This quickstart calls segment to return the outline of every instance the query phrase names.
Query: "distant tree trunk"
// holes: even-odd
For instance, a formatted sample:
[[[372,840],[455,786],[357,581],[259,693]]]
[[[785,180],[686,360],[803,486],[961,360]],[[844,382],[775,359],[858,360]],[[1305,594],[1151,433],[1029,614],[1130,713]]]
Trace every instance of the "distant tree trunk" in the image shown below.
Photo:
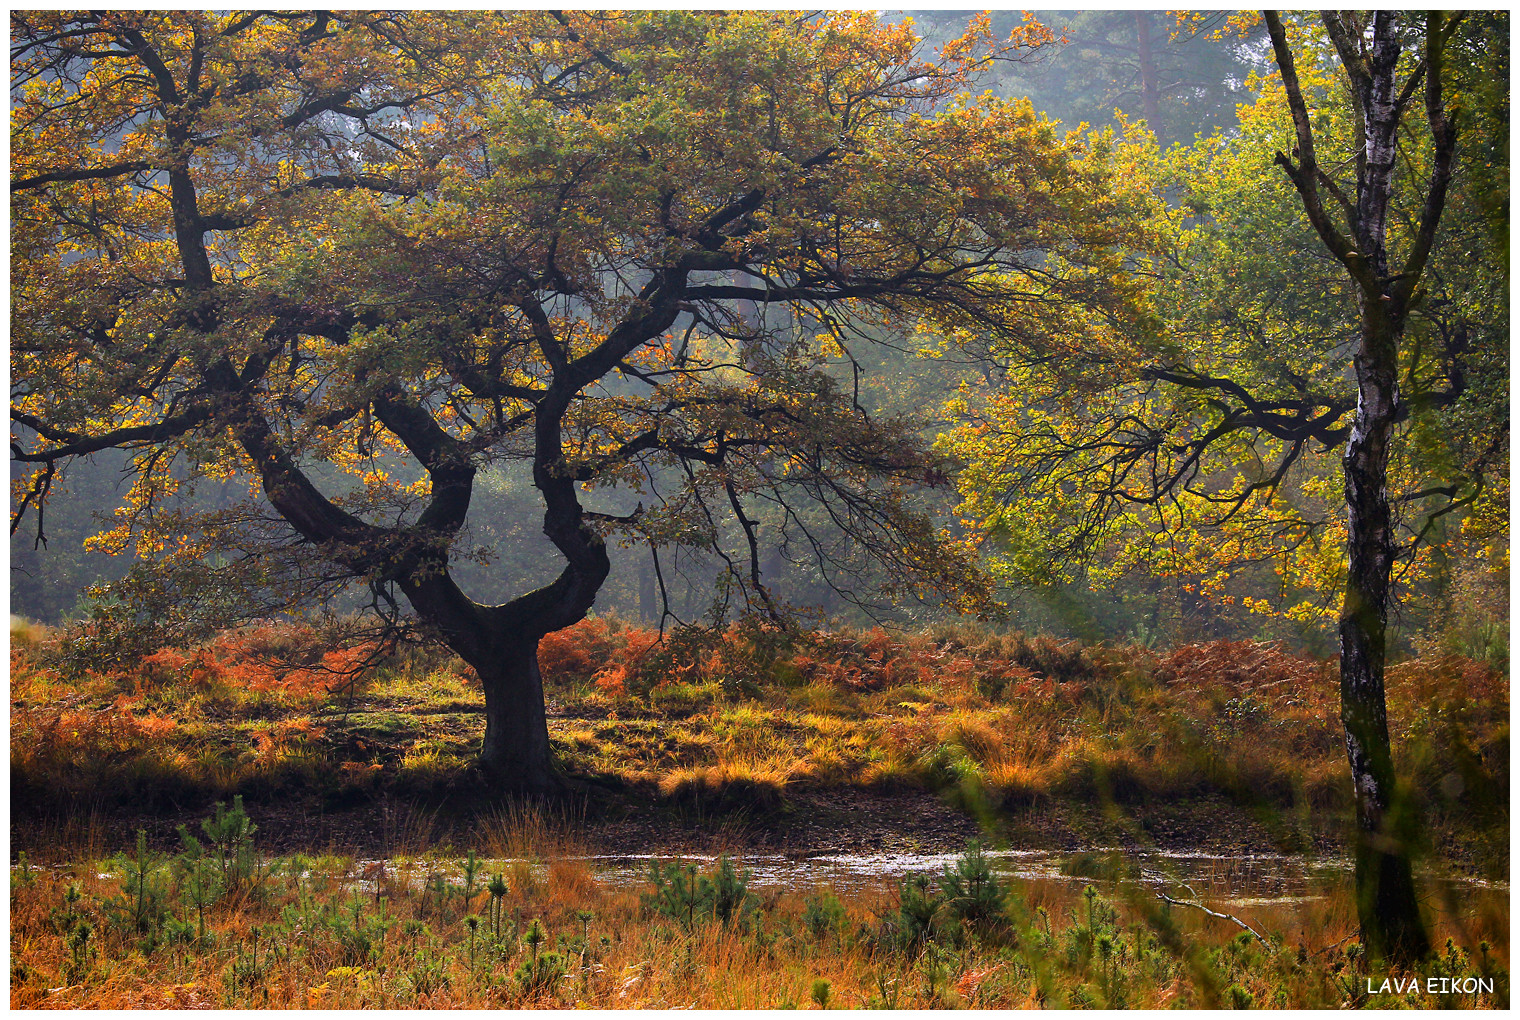
[[[640,618],[645,621],[654,621],[658,616],[658,593],[653,568],[648,562],[640,566],[639,583],[639,598]]]
[[[788,563],[779,546],[771,545],[762,558],[762,565],[760,576],[767,578],[766,588],[773,592],[780,592],[787,583],[786,577]]]
[[[734,302],[736,325],[740,338],[739,361],[746,368],[754,368],[757,364],[757,358],[762,352],[763,314],[756,302],[741,298]],[[729,277],[731,284],[736,287],[751,286],[756,282],[747,274],[740,270],[732,270]]]
[[[1142,108],[1148,125],[1159,145],[1165,146],[1166,141],[1160,111],[1160,87],[1150,33],[1151,29],[1151,11],[1136,11],[1135,16],[1141,83]]]
[[[735,301],[735,307],[740,326],[747,331],[754,332],[760,329],[762,322],[762,312],[755,301],[741,298]],[[749,275],[741,270],[733,270],[730,274],[730,282],[736,287],[750,285],[754,282]]]

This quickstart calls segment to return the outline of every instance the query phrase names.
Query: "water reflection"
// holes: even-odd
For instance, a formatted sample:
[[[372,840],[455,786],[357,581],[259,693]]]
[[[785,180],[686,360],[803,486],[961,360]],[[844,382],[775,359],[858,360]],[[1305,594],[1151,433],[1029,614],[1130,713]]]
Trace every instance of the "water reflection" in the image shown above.
[[[1242,907],[1315,902],[1347,888],[1353,864],[1349,858],[1274,854],[1224,856],[1197,852],[1119,850],[1111,847],[1099,847],[1080,853],[1043,850],[985,850],[996,871],[1015,879],[1102,886],[1124,878],[1220,906]],[[865,894],[895,890],[903,879],[915,875],[937,876],[964,856],[958,853],[829,853],[807,856],[737,851],[730,854],[738,866],[751,872],[750,889],[808,890],[829,886],[839,893]],[[717,863],[718,854],[689,853],[570,856],[561,859],[588,864],[599,881],[613,888],[646,884],[651,862],[686,861],[705,871]],[[1444,897],[1481,890],[1507,891],[1509,884],[1426,873],[1421,883],[1431,892]],[[460,862],[418,861],[390,872],[392,877],[419,881],[422,873],[459,880]],[[545,861],[481,860],[481,875],[527,865],[541,878],[549,865]],[[361,874],[381,862],[358,862]]]

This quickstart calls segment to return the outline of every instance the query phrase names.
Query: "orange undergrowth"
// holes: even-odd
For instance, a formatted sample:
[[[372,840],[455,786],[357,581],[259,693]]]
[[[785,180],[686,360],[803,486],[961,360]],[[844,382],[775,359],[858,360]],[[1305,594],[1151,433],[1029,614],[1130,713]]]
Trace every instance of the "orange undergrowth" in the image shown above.
[[[905,788],[945,791],[971,811],[1019,812],[1049,804],[1134,806],[1222,796],[1252,811],[1266,808],[1309,839],[1308,816],[1339,819],[1351,806],[1334,664],[1248,640],[1187,645],[1159,652],[1136,646],[1097,646],[952,626],[904,636],[879,629],[795,633],[752,623],[665,635],[602,616],[545,637],[540,646],[541,671],[554,711],[549,733],[561,760],[573,773],[616,777],[669,801],[714,810],[771,810],[792,791],[845,785],[884,792]],[[442,791],[469,764],[481,732],[478,683],[463,662],[445,652],[411,649],[390,656],[364,681],[362,706],[330,689],[370,648],[331,649],[313,628],[271,625],[221,635],[199,648],[164,648],[127,668],[70,670],[59,637],[13,649],[13,774],[22,797],[45,803],[68,796],[152,797],[158,786],[210,796],[317,786],[365,793]],[[1389,668],[1388,701],[1398,767],[1437,824],[1481,827],[1499,855],[1507,834],[1508,690],[1503,674],[1480,662],[1447,656],[1412,660]],[[337,723],[312,721],[328,707],[343,711]]]
[[[130,671],[151,684],[185,683],[193,687],[227,686],[249,691],[280,690],[294,695],[311,694],[325,695],[331,688],[351,676],[376,651],[373,641],[335,650],[314,649],[299,642],[277,640],[278,636],[301,633],[299,629],[267,627],[223,633],[208,645],[193,649],[165,647],[142,659],[136,670]]]
[[[24,801],[32,799],[62,807],[68,798],[114,799],[149,808],[164,799],[219,795],[254,782],[294,783],[310,777],[320,764],[316,746],[326,731],[310,718],[359,677],[358,668],[375,652],[372,643],[330,649],[315,628],[275,624],[221,633],[211,641],[195,647],[164,647],[129,664],[82,664],[70,656],[67,635],[12,649],[12,790]],[[243,729],[234,735],[224,732],[228,724]]]

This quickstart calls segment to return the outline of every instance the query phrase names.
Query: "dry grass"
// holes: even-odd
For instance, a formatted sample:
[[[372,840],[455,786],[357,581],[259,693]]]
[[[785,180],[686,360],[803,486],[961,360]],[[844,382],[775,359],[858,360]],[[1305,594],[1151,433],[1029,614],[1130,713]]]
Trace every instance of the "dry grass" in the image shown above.
[[[477,824],[484,851],[491,857],[531,860],[542,860],[582,856],[588,852],[585,839],[586,823],[584,807],[562,805],[537,805],[513,803],[488,813]]]
[[[12,762],[15,816],[30,846],[48,846],[58,867],[12,873],[12,1006],[367,1008],[536,1006],[752,1008],[813,1004],[815,984],[828,1006],[1211,1005],[1360,1006],[1366,963],[1339,941],[1352,931],[1354,912],[1343,891],[1325,901],[1259,907],[1251,920],[1274,940],[1271,953],[1238,941],[1232,927],[1185,910],[1163,919],[1149,894],[1105,886],[1115,915],[1104,931],[1115,961],[1095,963],[1092,906],[1070,882],[1025,882],[1008,902],[1009,930],[978,935],[944,929],[926,944],[893,942],[894,888],[843,896],[844,924],[821,923],[815,889],[768,890],[750,926],[700,925],[690,932],[645,904],[642,889],[610,884],[588,866],[588,808],[511,805],[477,820],[470,839],[503,876],[499,940],[483,873],[465,897],[456,847],[440,845],[436,804],[467,767],[481,728],[475,679],[457,659],[418,650],[390,659],[355,691],[333,692],[331,667],[354,655],[297,628],[269,627],[223,635],[206,647],[162,650],[130,665],[90,665],[64,634],[12,622]],[[652,800],[711,821],[762,819],[796,793],[834,788],[938,789],[1006,822],[1065,805],[1135,806],[1221,796],[1291,829],[1306,817],[1340,818],[1349,804],[1332,666],[1247,641],[1190,646],[1159,654],[949,628],[904,638],[878,631],[791,635],[748,627],[656,645],[648,631],[591,619],[545,643],[545,673],[557,751],[571,772],[622,781],[641,808]],[[386,862],[280,859],[210,908],[206,943],[122,922],[123,862],[103,863],[107,812],[201,803],[237,792],[266,804],[304,797],[377,802]],[[1388,700],[1400,766],[1443,848],[1490,860],[1508,876],[1508,685],[1502,673],[1474,660],[1440,656],[1391,668]],[[1498,974],[1508,961],[1508,903],[1497,895],[1430,902],[1453,972]],[[540,988],[515,977],[526,960],[550,951],[569,965],[565,977]],[[163,867],[167,916],[188,919],[186,878]],[[536,948],[524,939],[536,918],[549,934]],[[1474,1005],[1416,997],[1405,1005]]]
[[[830,889],[768,889],[741,923],[698,919],[691,929],[654,909],[643,885],[618,885],[599,878],[583,861],[551,859],[545,869],[513,862],[497,912],[488,887],[490,862],[466,895],[459,862],[434,861],[421,871],[403,862],[373,865],[361,872],[348,861],[266,861],[254,879],[210,907],[206,936],[161,922],[135,928],[108,904],[124,896],[124,861],[116,860],[12,873],[11,1005],[15,1008],[503,1008],[584,1006],[595,1008],[771,1008],[824,1002],[833,1007],[1210,1006],[1332,1007],[1348,1005],[1505,1006],[1508,1002],[1508,913],[1505,898],[1495,894],[1461,916],[1437,915],[1437,938],[1455,940],[1435,968],[1496,979],[1494,994],[1446,999],[1423,994],[1368,1001],[1364,992],[1367,967],[1350,935],[1355,912],[1344,898],[1254,907],[1250,919],[1272,944],[1265,949],[1233,926],[1187,910],[1162,911],[1153,895],[1135,886],[1104,884],[1088,896],[1077,882],[1016,882],[989,919],[956,922],[942,905],[920,940],[905,938],[895,888],[845,894],[829,914]],[[526,813],[502,821],[501,846],[538,847],[561,823]],[[165,862],[158,871],[170,917],[190,918],[184,883]],[[563,975],[536,989],[520,975],[532,958],[558,959]],[[536,921],[546,936],[535,946],[528,936]]]

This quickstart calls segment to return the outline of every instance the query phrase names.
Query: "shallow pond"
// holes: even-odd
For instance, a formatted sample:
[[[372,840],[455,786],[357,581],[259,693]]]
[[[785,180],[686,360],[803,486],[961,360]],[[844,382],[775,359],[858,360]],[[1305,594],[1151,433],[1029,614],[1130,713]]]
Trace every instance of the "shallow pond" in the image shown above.
[[[1082,853],[1040,850],[989,850],[984,853],[998,873],[1020,880],[1102,886],[1123,879],[1222,909],[1304,903],[1344,896],[1351,883],[1352,862],[1349,858],[1275,854],[1225,856],[1198,852],[1120,851],[1114,848],[1095,848]],[[822,887],[849,894],[895,891],[902,880],[913,875],[938,876],[964,856],[957,853],[829,853],[807,856],[735,851],[730,855],[739,869],[750,871],[749,888],[758,892],[773,890],[808,892]],[[705,873],[717,864],[718,854],[570,855],[559,860],[586,863],[599,882],[612,887],[646,886],[652,862],[691,862]],[[1419,881],[1429,895],[1444,900],[1491,896],[1507,898],[1508,884],[1447,875],[1423,874]],[[415,883],[439,873],[457,881],[461,876],[459,861],[417,861],[388,872],[393,882],[401,873]],[[520,862],[506,858],[480,861],[481,876],[507,870]],[[379,862],[360,861],[354,870],[373,875]],[[548,868],[544,861],[529,864],[540,875]]]

